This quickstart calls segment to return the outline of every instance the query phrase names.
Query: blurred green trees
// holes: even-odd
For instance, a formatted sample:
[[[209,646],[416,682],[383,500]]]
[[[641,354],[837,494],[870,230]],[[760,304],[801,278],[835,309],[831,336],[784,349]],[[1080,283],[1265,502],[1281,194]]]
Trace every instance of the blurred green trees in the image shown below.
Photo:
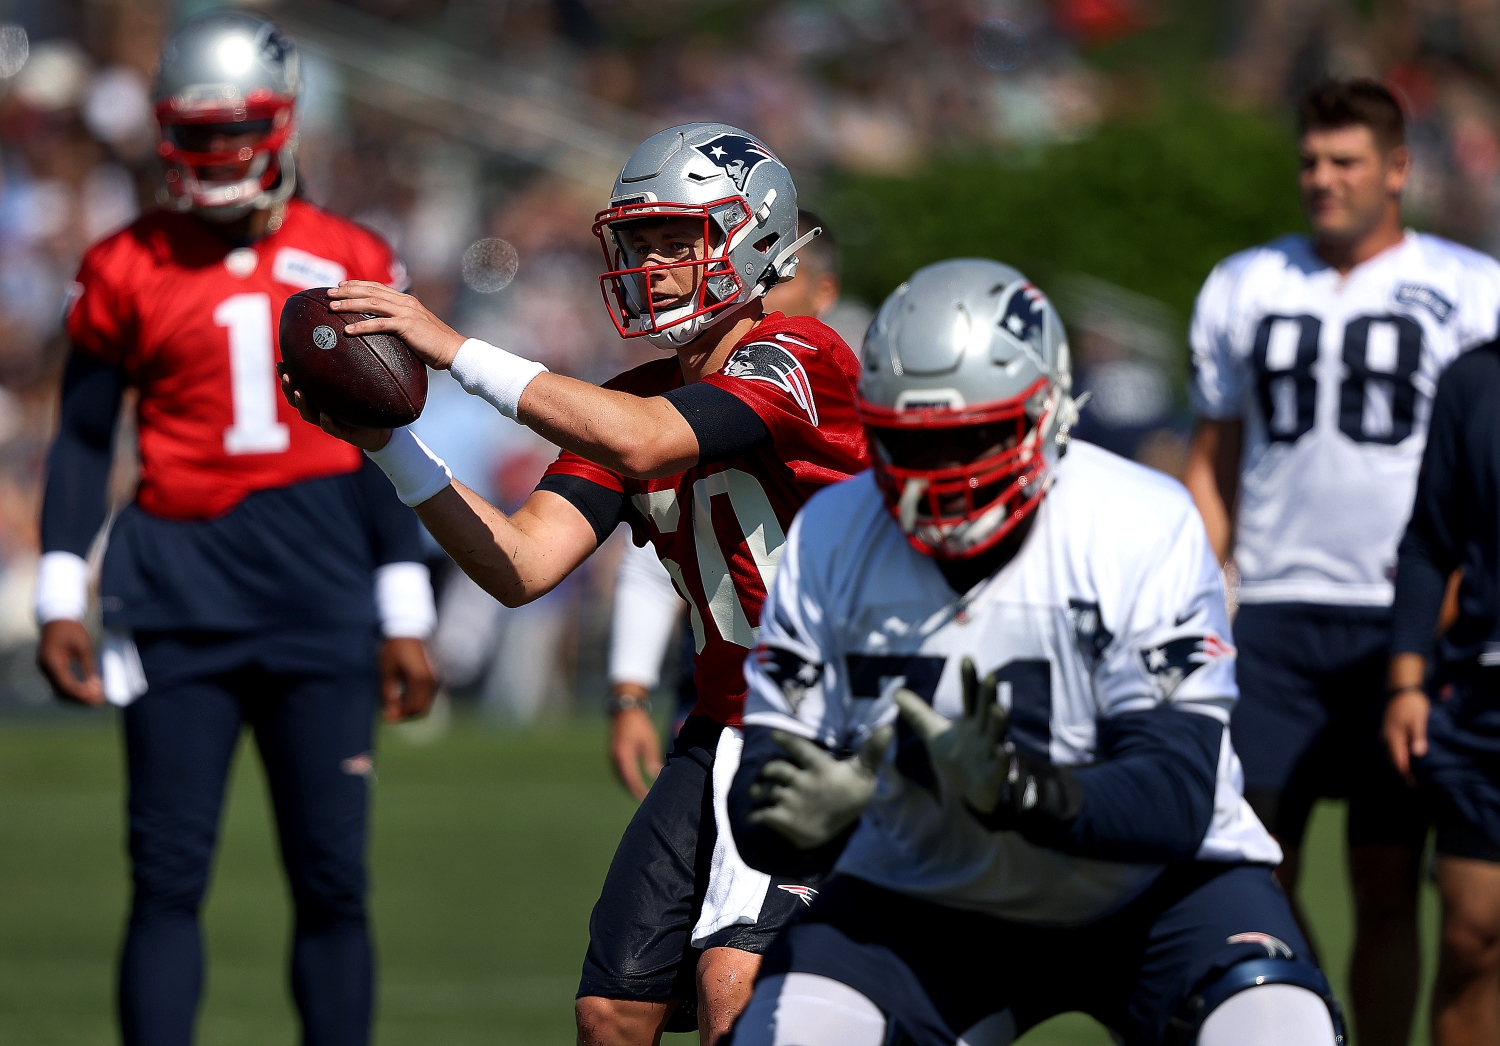
[[[920,265],[954,256],[986,256],[1018,266],[1044,288],[1068,273],[1087,273],[1165,302],[1186,322],[1195,295],[1212,266],[1228,254],[1304,226],[1297,201],[1295,141],[1290,126],[1264,117],[1230,112],[1188,100],[1159,111],[1147,121],[1108,123],[1089,139],[1025,154],[940,157],[909,177],[835,176],[808,198],[839,234],[847,291],[874,305]]]

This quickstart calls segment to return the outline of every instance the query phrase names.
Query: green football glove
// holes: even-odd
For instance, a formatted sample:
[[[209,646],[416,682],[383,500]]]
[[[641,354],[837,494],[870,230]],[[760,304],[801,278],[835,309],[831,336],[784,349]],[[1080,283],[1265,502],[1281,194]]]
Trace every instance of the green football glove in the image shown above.
[[[874,793],[878,771],[894,731],[888,724],[874,730],[855,756],[839,761],[814,742],[782,731],[774,731],[772,737],[789,758],[768,761],[748,793],[760,805],[747,816],[750,823],[770,827],[801,849],[813,849],[832,840],[857,821]]]
[[[921,737],[944,789],[953,791],[980,815],[993,814],[1005,788],[1013,759],[1003,744],[1010,714],[997,703],[998,679],[993,672],[980,683],[973,661],[966,656],[960,664],[964,714],[951,722],[909,689],[898,689],[893,696],[902,718]]]

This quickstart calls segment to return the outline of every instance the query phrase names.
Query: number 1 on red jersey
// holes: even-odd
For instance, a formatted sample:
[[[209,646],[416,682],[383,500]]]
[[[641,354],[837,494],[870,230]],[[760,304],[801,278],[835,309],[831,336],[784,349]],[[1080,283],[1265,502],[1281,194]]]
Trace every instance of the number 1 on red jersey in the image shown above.
[[[290,430],[278,418],[278,391],[272,335],[273,323],[270,296],[264,292],[232,295],[220,303],[212,313],[216,325],[227,328],[233,417],[233,424],[224,431],[224,448],[227,455],[284,453],[290,445]]]

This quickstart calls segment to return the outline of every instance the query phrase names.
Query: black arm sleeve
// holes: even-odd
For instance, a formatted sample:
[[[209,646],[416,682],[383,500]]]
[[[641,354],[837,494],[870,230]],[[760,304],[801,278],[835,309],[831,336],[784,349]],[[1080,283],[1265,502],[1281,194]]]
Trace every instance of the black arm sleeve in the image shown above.
[[[1019,796],[982,821],[989,827],[1016,830],[1035,843],[1078,856],[1108,860],[1154,863],[1182,862],[1194,858],[1212,821],[1223,726],[1209,716],[1164,705],[1154,709],[1109,717],[1100,722],[1098,748],[1104,761],[1077,769],[1022,763],[1023,795],[1027,776],[1034,776],[1040,801],[1022,813],[1015,809]]]
[[[58,434],[49,452],[41,522],[42,551],[63,551],[84,556],[105,519],[108,481],[112,462],[113,440],[126,381],[122,370],[76,351],[69,355],[63,380]]]
[[[421,525],[414,511],[399,500],[391,483],[374,463],[362,455],[364,459],[357,476],[369,507],[376,563],[380,566],[401,562],[421,562],[424,558],[421,536]]]
[[[597,544],[602,544],[616,528],[622,519],[625,505],[625,496],[623,492],[614,491],[600,484],[576,476],[564,474],[553,474],[543,478],[536,489],[549,491],[563,497],[582,513],[594,529]]]
[[[699,464],[711,464],[746,454],[771,441],[770,433],[761,417],[739,398],[719,387],[703,382],[697,382],[667,392],[663,396],[677,408],[694,432],[700,447]]]
[[[1454,373],[1468,370],[1455,365],[1440,381],[1433,403],[1430,428],[1421,467],[1412,517],[1399,546],[1393,608],[1391,653],[1414,652],[1430,657],[1449,575],[1459,566],[1464,548],[1466,520],[1473,518],[1466,485],[1460,481],[1463,465],[1462,432],[1463,405],[1459,400],[1466,383],[1454,379]]]
[[[740,762],[727,801],[731,830],[741,858],[751,867],[766,874],[803,879],[819,877],[831,871],[857,825],[852,825],[837,837],[819,847],[809,850],[799,848],[770,827],[750,823],[747,818],[756,805],[749,795],[749,789],[767,762],[777,758],[785,758],[785,754],[772,738],[772,728],[747,724],[744,728],[745,743]]]

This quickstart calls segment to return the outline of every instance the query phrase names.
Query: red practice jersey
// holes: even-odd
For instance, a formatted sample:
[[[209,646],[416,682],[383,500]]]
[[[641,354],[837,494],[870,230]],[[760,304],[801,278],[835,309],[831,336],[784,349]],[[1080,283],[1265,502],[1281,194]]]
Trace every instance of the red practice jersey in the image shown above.
[[[734,348],[721,372],[702,379],[730,393],[755,411],[770,434],[770,443],[740,457],[694,467],[671,477],[647,480],[627,478],[565,450],[547,472],[580,477],[626,495],[625,515],[637,544],[651,542],[687,603],[695,641],[695,681],[700,699],[695,712],[738,726],[744,701],[743,663],[757,636],[761,608],[781,556],[785,534],[798,510],[817,491],[868,466],[866,440],[853,403],[860,367],[852,350],[828,327],[815,319],[774,314],[767,317]],[[661,395],[684,384],[676,355],[630,370],[605,385],[643,397]]]
[[[75,349],[122,368],[140,394],[138,421],[142,467],[137,503],[152,514],[176,521],[222,517],[252,492],[354,471],[361,465],[360,451],[303,422],[283,399],[277,378],[279,316],[286,298],[299,291],[357,278],[405,286],[405,270],[376,234],[296,198],[288,203],[282,227],[247,247],[231,248],[194,215],[155,211],[90,248],[83,259],[66,318],[66,329]]]

